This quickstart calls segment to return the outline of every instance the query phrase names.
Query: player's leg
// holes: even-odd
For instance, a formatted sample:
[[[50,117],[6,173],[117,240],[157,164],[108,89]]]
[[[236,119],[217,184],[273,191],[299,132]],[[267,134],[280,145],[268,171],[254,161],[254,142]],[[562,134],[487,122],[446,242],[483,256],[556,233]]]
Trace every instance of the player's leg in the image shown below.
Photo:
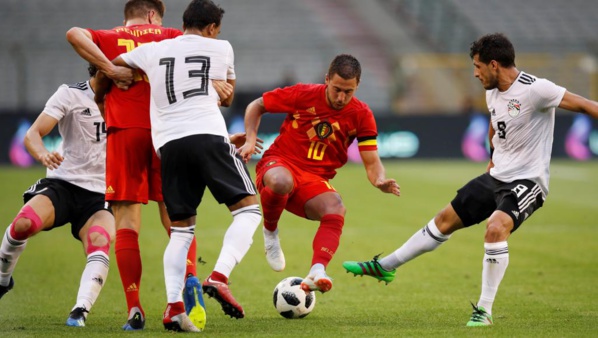
[[[161,162],[154,151],[152,153],[152,160],[151,170],[149,174],[149,199],[157,202],[158,205],[161,222],[164,228],[170,237],[170,232],[171,222],[167,212],[163,197],[162,191],[161,168]],[[187,266],[185,275],[187,279],[190,276],[197,276],[196,266],[197,262],[197,249],[196,240],[194,236],[187,258]]]
[[[185,219],[178,220],[174,218],[170,229],[171,231],[169,242],[164,252],[163,263],[164,261],[164,271],[167,299],[167,306],[163,316],[163,325],[167,330],[193,332],[198,332],[205,327],[205,321],[206,317],[204,308],[198,305],[188,316],[186,312],[182,294],[184,286],[186,259],[193,238],[195,238],[195,226],[196,218],[193,216]],[[195,317],[195,322],[191,320],[191,316]]]
[[[29,188],[33,195],[26,193],[25,198],[30,198],[27,202],[21,209],[13,221],[7,228],[0,244],[0,298],[14,287],[14,281],[12,275],[19,258],[26,246],[28,238],[32,237],[41,231],[52,227],[54,223],[54,208],[52,200],[47,196],[36,193],[49,188],[42,188],[37,184]]]
[[[294,185],[293,176],[289,168],[286,168],[279,158],[267,158],[261,160],[256,168],[258,173],[257,178],[264,221],[263,233],[266,258],[269,264],[274,271],[283,271],[286,264],[284,254],[282,250],[278,233],[278,222],[288,202],[289,196],[293,189]]]
[[[493,324],[492,313],[492,307],[497,291],[506,271],[509,261],[509,257],[507,240],[514,225],[513,221],[509,215],[502,211],[496,210],[490,217],[487,224],[484,247],[485,253],[483,261],[482,282],[482,291],[476,306],[472,304],[473,310],[471,317],[465,326],[485,326]]]
[[[268,231],[273,232],[277,230],[279,219],[286,206],[289,196],[294,186],[293,176],[289,170],[276,160],[269,161],[268,159],[264,159],[265,163],[263,167],[264,172],[261,176],[262,184],[260,184],[260,201],[263,209],[264,227]]]
[[[139,294],[142,271],[142,265],[138,239],[141,220],[141,203],[122,201],[111,201],[111,207],[114,214],[116,227],[115,254],[118,268],[126,299],[128,316],[127,322],[123,327],[124,330],[138,330],[144,328],[145,316],[143,309],[140,302]]]
[[[344,217],[346,213],[346,209],[339,194],[335,191],[329,183],[323,180],[319,180],[307,185],[301,185],[297,194],[298,197],[305,196],[305,191],[319,194],[310,198],[304,203],[305,217],[309,219],[319,220],[320,224],[317,230],[312,243],[313,253],[310,271],[301,286],[305,291],[316,290],[323,292],[331,291],[332,285],[332,279],[327,275],[325,270],[338,248],[344,224]]]
[[[232,318],[244,318],[244,311],[241,306],[234,298],[229,290],[228,283],[230,275],[235,266],[240,263],[242,259],[248,251],[253,241],[253,235],[258,226],[262,218],[256,195],[248,195],[238,202],[229,206],[233,219],[225,234],[221,251],[216,263],[213,271],[203,284],[203,289],[210,297],[214,297],[221,305],[224,312]]]
[[[98,206],[99,210],[93,213],[92,217],[88,218],[78,232],[78,237],[81,241],[86,255],[86,264],[81,277],[76,303],[73,307],[66,322],[67,326],[73,326],[80,327],[85,326],[85,321],[89,312],[90,311],[107,279],[109,268],[109,251],[111,242],[115,236],[115,229],[114,218],[110,211],[106,210]],[[73,227],[80,226],[80,223],[72,222]],[[101,201],[96,202],[100,205],[103,204],[103,196]]]
[[[144,328],[145,315],[139,299],[139,294],[142,271],[142,264],[138,240],[141,223],[141,203],[147,203],[149,198],[149,174],[154,152],[151,140],[151,130],[140,128],[118,129],[114,128],[108,133],[106,151],[106,200],[110,202],[114,214],[116,229],[115,254],[120,277],[126,297],[128,316],[127,322],[122,328],[126,330],[139,330]]]
[[[205,187],[202,170],[202,161],[198,159],[197,148],[204,145],[201,140],[197,140],[196,135],[171,141],[165,144],[160,150],[162,157],[161,165],[162,185],[166,210],[171,221],[169,242],[164,252],[164,271],[167,299],[167,304],[163,319],[163,325],[167,330],[196,332],[204,328],[206,323],[206,316],[204,308],[200,305],[193,307],[187,316],[182,293],[185,282],[187,256],[191,245],[195,237],[196,210],[202,200]],[[194,299],[199,303],[199,295]]]
[[[484,326],[492,324],[492,307],[500,284],[504,276],[509,263],[509,253],[507,240],[514,231],[539,208],[543,205],[543,199],[541,189],[537,184],[526,180],[520,180],[501,186],[501,192],[497,198],[497,209],[488,219],[484,243],[485,254],[483,260],[482,285],[480,297],[473,311],[472,316],[466,326]]]
[[[196,237],[194,236],[190,245],[189,250],[187,255],[185,277],[185,285],[183,291],[183,299],[185,306],[185,310],[188,316],[197,306],[201,306],[205,314],[205,304],[203,298],[201,287],[201,283],[197,275],[197,270],[196,266],[197,262],[197,256],[196,252],[197,250]],[[164,202],[158,202],[161,220],[164,227],[170,238],[171,232],[171,224],[169,216],[168,216]]]
[[[396,268],[427,252],[433,251],[448,240],[452,233],[464,227],[479,223],[488,217],[496,207],[493,190],[494,186],[493,179],[488,175],[482,175],[472,180],[459,190],[455,198],[421,229],[417,231],[400,247],[392,253],[380,259],[376,255],[373,260],[364,262],[350,261],[344,262],[343,266],[347,271],[360,276],[366,275],[388,283],[394,280]]]
[[[211,192],[218,202],[226,204],[231,212],[233,219],[225,234],[221,251],[213,271],[203,284],[203,291],[220,303],[225,314],[235,318],[244,318],[244,310],[232,296],[228,287],[228,280],[233,269],[243,258],[252,244],[254,233],[262,219],[255,188],[246,166],[236,151],[235,146],[228,143],[228,139],[211,136],[207,136],[200,140],[207,146],[202,163],[204,163],[203,174],[205,181]]]

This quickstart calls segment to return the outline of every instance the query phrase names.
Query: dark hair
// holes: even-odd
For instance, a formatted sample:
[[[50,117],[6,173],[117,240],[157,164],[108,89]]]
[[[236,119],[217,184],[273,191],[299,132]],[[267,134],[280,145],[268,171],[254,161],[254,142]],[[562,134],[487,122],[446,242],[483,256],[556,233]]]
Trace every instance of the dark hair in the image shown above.
[[[486,64],[490,63],[493,60],[497,61],[502,67],[515,67],[515,51],[513,46],[509,39],[502,33],[486,34],[472,43],[470,49],[470,57],[473,58],[477,54],[480,61]]]
[[[162,19],[165,12],[165,7],[164,3],[160,0],[128,0],[125,6],[124,11],[124,15],[125,21],[132,18],[145,17],[148,11],[153,10],[157,12]]]
[[[356,78],[358,84],[359,83],[361,74],[361,67],[359,62],[356,58],[351,55],[346,54],[342,54],[336,56],[332,61],[329,67],[328,72],[328,77],[331,78],[335,73],[341,77],[346,80]]]
[[[223,15],[225,12],[222,8],[215,4],[210,0],[192,0],[186,9],[183,15],[183,25],[186,29],[191,28],[198,29],[200,30],[213,23],[216,27],[220,26]]]
[[[95,77],[96,74],[98,70],[98,68],[94,65],[90,63],[89,65],[88,63],[88,69],[87,67],[90,77]]]

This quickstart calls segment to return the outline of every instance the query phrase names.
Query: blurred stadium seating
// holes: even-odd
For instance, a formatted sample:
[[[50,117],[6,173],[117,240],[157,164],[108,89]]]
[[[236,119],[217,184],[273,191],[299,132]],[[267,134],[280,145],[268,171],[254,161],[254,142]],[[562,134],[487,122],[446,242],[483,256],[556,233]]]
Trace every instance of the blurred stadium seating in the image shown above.
[[[518,53],[517,61],[520,68],[539,76],[547,77],[575,92],[596,99],[598,82],[596,63],[598,23],[595,19],[594,0],[544,1],[482,0],[382,0],[370,1],[348,0],[262,0],[258,1],[216,0],[226,11],[221,38],[231,41],[235,51],[238,80],[238,93],[253,97],[282,83],[289,77],[301,82],[322,82],[330,59],[338,53],[351,53],[359,58],[363,66],[363,77],[358,96],[369,104],[377,114],[458,113],[463,112],[463,103],[472,100],[479,109],[483,109],[483,91],[473,77],[467,52],[470,42],[481,34],[502,31],[511,37]],[[70,27],[110,28],[121,24],[124,0],[26,0],[5,0],[0,15],[0,74],[0,112],[38,112],[59,84],[79,81],[86,77],[85,64],[66,43],[65,34]],[[188,0],[168,0],[164,24],[180,28],[180,18]],[[242,105],[235,105],[236,113],[242,113]]]

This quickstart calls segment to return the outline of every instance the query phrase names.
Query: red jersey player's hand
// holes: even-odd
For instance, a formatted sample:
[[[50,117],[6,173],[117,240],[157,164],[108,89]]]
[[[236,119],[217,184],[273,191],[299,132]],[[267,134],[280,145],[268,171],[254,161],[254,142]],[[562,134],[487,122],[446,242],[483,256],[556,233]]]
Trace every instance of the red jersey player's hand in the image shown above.
[[[50,170],[53,170],[58,168],[64,159],[61,154],[57,153],[59,152],[53,151],[55,152],[50,152],[46,153],[39,158],[39,161]]]
[[[240,147],[237,151],[245,163],[247,163],[251,158],[251,157],[254,153],[258,153],[258,149],[256,145],[256,144],[245,143],[244,145]]]
[[[246,133],[244,132],[240,132],[242,133],[237,133],[229,135],[229,139],[232,144],[237,148],[237,152],[246,142]],[[253,154],[260,154],[263,148],[263,140],[257,137],[254,152]]]
[[[134,81],[135,70],[126,67],[118,66],[114,65],[110,70],[105,72],[106,76],[107,76],[111,79],[118,85],[120,84],[129,85]]]
[[[392,179],[385,179],[383,180],[381,179],[376,182],[375,186],[383,192],[387,193],[391,193],[397,196],[400,196],[400,187],[396,182],[396,180]]]
[[[212,80],[213,87],[214,87],[219,96],[220,100],[220,101],[224,101],[230,97],[233,93],[234,88],[231,84],[224,80]]]

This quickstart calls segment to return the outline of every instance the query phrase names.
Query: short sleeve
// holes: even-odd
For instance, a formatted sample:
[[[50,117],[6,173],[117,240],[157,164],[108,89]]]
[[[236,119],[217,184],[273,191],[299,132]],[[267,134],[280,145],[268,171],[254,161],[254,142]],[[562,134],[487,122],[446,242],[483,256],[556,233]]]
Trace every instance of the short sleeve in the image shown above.
[[[234,64],[234,52],[232,46],[229,42],[229,52],[227,56],[227,61],[226,61],[228,66],[227,73],[227,79],[231,80],[235,80],[236,76]]]
[[[293,113],[296,109],[295,110],[296,94],[296,85],[282,88],[278,88],[263,94],[264,105],[267,112],[272,113]]]
[[[145,71],[149,66],[150,61],[150,57],[153,53],[154,46],[156,45],[156,42],[152,42],[150,43],[144,44],[136,48],[129,52],[120,55],[125,63],[134,68],[141,69]]]
[[[530,99],[536,109],[541,111],[548,108],[553,108],[558,106],[561,102],[566,90],[565,88],[557,85],[550,81],[546,79],[539,79],[531,85],[530,92]]]
[[[359,127],[357,131],[357,135],[358,146],[360,151],[364,151],[377,150],[377,128],[375,119],[372,111],[367,105],[363,105],[360,120]]]
[[[58,89],[48,100],[44,108],[43,112],[48,115],[60,121],[70,110],[71,104],[71,94],[66,85],[61,85]]]

